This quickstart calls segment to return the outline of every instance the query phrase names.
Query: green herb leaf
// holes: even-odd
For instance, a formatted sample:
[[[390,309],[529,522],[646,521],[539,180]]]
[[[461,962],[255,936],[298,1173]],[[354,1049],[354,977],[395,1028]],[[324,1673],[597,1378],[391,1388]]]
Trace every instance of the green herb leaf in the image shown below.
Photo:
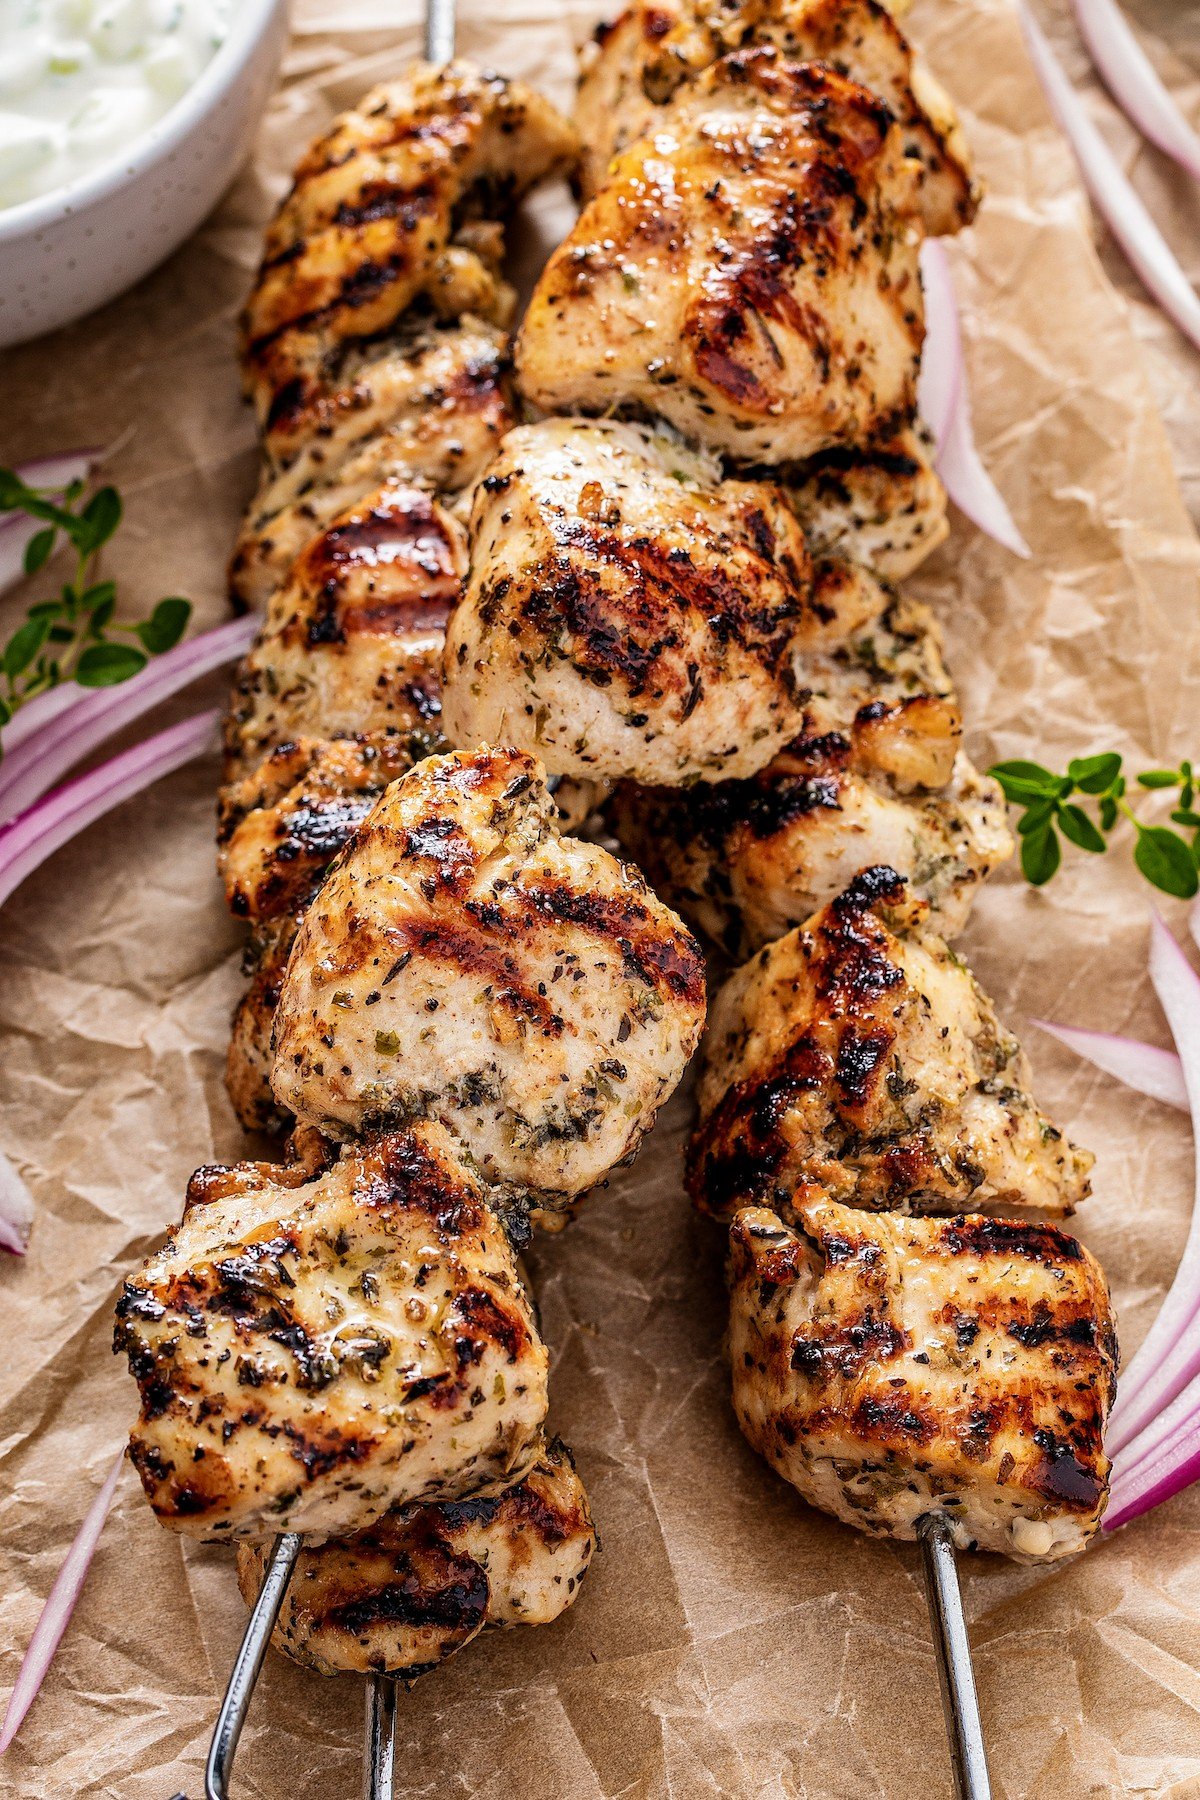
[[[1077,805],[1061,805],[1058,811],[1058,824],[1064,836],[1072,843],[1089,853],[1103,853],[1107,846],[1104,837],[1088,815]]]
[[[1056,832],[1052,826],[1047,826],[1040,831],[1031,833],[1022,839],[1021,850],[1021,867],[1026,878],[1033,886],[1041,886],[1050,880],[1057,871],[1061,862],[1061,849]]]
[[[26,546],[23,559],[25,574],[34,574],[44,566],[52,554],[57,533],[55,527],[51,526],[40,530],[31,537]]]
[[[75,672],[75,679],[84,687],[104,687],[118,684],[130,678],[146,666],[148,656],[134,645],[105,642],[88,646],[80,656]]]
[[[121,520],[122,504],[115,488],[108,486],[101,489],[87,502],[78,518],[72,517],[72,538],[81,556],[90,556],[114,534]]]
[[[1140,773],[1137,777],[1138,784],[1147,789],[1162,789],[1179,786],[1181,780],[1180,771],[1160,770],[1151,770]]]
[[[38,614],[27,618],[12,636],[3,652],[3,669],[10,682],[30,665],[43,647],[50,629],[50,621],[47,616]]]
[[[6,512],[24,509],[25,500],[30,491],[13,469],[6,467],[0,467],[0,511]]]
[[[1170,817],[1173,822],[1190,828],[1200,828],[1200,815],[1190,807],[1182,807],[1171,812]]]
[[[147,651],[153,656],[171,649],[181,640],[192,611],[191,603],[177,595],[159,601],[149,619],[135,626],[136,633]]]
[[[1068,772],[1075,786],[1084,793],[1090,795],[1099,795],[1109,788],[1121,772],[1122,757],[1115,753],[1103,753],[1089,757],[1072,760],[1068,765]]]
[[[1164,827],[1139,827],[1133,859],[1141,872],[1157,889],[1184,899],[1193,897],[1200,887],[1195,856],[1184,840]]]
[[[1036,763],[1018,760],[994,765],[988,773],[998,781],[1007,799],[1018,802],[1058,796],[1060,778]]]
[[[1053,820],[1058,802],[1055,798],[1031,802],[1017,826],[1018,833],[1023,836],[1043,829]]]

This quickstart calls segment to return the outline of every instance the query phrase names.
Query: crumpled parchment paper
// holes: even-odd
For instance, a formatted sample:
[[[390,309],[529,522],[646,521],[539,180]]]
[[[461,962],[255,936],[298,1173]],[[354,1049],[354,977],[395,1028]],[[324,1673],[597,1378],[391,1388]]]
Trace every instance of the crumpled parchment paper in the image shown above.
[[[555,1357],[554,1412],[590,1487],[604,1547],[575,1609],[552,1630],[488,1636],[400,1701],[400,1795],[510,1800],[685,1800],[703,1796],[944,1798],[951,1791],[929,1633],[913,1550],[869,1541],[807,1509],[745,1446],[732,1423],[720,1350],[724,1313],[717,1234],[688,1214],[678,1175],[689,1102],[677,1096],[639,1159],[530,1259]],[[1019,563],[962,522],[916,583],[943,617],[978,761],[1030,753],[1050,762],[1109,746],[1154,760],[1199,752],[1200,559],[1150,385],[1167,401],[1184,470],[1200,469],[1194,361],[1140,302],[1133,317],[1101,268],[1069,154],[1048,120],[1006,0],[918,0],[911,29],[962,107],[990,193],[978,223],[951,251],[963,302],[979,441],[1035,554]],[[51,1579],[133,1415],[133,1389],[108,1349],[117,1283],[176,1216],[192,1168],[245,1150],[221,1086],[227,1018],[239,990],[239,936],[217,892],[211,837],[215,763],[182,771],[88,832],[25,886],[0,918],[0,1136],[40,1203],[31,1255],[0,1266],[0,1685],[11,1681]],[[111,562],[131,605],[188,592],[204,625],[223,617],[223,564],[254,475],[253,429],[239,398],[231,326],[258,251],[261,224],[302,141],[416,48],[415,9],[378,0],[303,0],[289,64],[250,170],[198,238],[134,293],[80,326],[4,359],[3,459],[90,443],[116,444],[107,466],[129,507]],[[1046,1573],[964,1558],[963,1573],[997,1796],[1200,1795],[1200,1491]],[[1177,1260],[1193,1195],[1188,1122],[1083,1069],[1027,1023],[1032,1014],[1166,1039],[1144,972],[1150,892],[1117,854],[1071,858],[1048,892],[1034,895],[1010,872],[987,889],[963,947],[1032,1050],[1043,1101],[1098,1157],[1095,1194],[1077,1223],[1110,1272],[1128,1351],[1143,1334]],[[244,1618],[227,1556],[161,1531],[127,1470],[85,1592],[51,1675],[0,1775],[13,1800],[200,1794],[205,1743]],[[248,1800],[321,1800],[359,1792],[363,1683],[319,1678],[271,1658],[239,1755],[235,1791]],[[576,0],[466,1],[460,47],[570,102],[574,43],[590,22]],[[1155,166],[1150,173],[1185,221],[1196,197]],[[220,697],[218,678],[161,720]]]

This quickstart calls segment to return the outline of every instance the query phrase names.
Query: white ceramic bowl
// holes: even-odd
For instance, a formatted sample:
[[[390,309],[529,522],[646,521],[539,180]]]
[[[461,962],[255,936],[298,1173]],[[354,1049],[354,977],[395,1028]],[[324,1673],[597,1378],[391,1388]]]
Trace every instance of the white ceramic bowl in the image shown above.
[[[118,156],[59,189],[0,211],[0,348],[14,345],[73,321],[127,289],[167,257],[205,219],[236,174],[246,154],[274,82],[286,37],[286,0],[240,0],[232,7],[228,34],[198,78],[168,113]]]

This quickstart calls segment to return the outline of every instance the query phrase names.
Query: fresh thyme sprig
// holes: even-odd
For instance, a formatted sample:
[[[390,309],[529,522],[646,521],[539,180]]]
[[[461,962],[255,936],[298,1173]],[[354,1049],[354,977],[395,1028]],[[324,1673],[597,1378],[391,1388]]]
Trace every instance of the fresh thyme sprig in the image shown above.
[[[990,769],[1009,801],[1025,809],[1018,825],[1023,873],[1034,886],[1045,885],[1056,873],[1063,857],[1059,835],[1086,852],[1101,853],[1109,848],[1109,836],[1124,819],[1135,831],[1133,858],[1140,872],[1155,888],[1181,898],[1192,898],[1200,888],[1200,810],[1195,809],[1199,778],[1188,760],[1175,769],[1150,769],[1135,776],[1136,786],[1146,790],[1178,790],[1178,802],[1169,817],[1181,830],[1143,822],[1131,807],[1122,756],[1114,752],[1070,761],[1065,775],[1057,775],[1034,762],[1009,761]]]
[[[34,604],[0,651],[0,727],[37,694],[71,679],[85,687],[105,687],[123,682],[144,668],[149,658],[167,651],[180,641],[191,613],[191,602],[175,595],[160,600],[148,618],[128,624],[114,620],[117,594],[114,581],[97,579],[97,556],[116,531],[122,516],[122,503],[116,489],[107,485],[83,501],[84,482],[73,481],[61,496],[30,486],[10,468],[0,468],[0,514],[19,512],[40,523],[23,553],[25,573],[32,575],[43,569],[64,539],[75,551],[75,572],[56,596]]]

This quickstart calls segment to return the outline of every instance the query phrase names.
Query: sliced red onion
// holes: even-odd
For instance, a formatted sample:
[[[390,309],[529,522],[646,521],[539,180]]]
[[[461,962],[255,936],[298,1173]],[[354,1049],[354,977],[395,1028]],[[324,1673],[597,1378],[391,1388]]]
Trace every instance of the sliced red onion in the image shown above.
[[[212,709],[178,723],[53,792],[18,819],[0,829],[0,905],[52,853],[116,805],[215,745],[220,710]]]
[[[28,1188],[6,1157],[0,1152],[0,1249],[16,1255],[23,1255],[27,1247],[34,1215],[34,1203]]]
[[[1110,1420],[1107,1445],[1113,1456],[1137,1437],[1157,1414],[1170,1404],[1200,1371],[1200,1207],[1194,1204],[1188,1235],[1174,1281],[1146,1337],[1122,1377],[1118,1399]],[[1170,1025],[1179,1054],[1194,1124],[1200,1178],[1200,1131],[1194,1123],[1200,1119],[1200,979],[1157,913],[1151,923],[1150,976]]]
[[[958,310],[950,267],[944,249],[936,240],[927,240],[921,250],[921,269],[926,311],[926,332],[918,394],[919,409],[934,434],[937,445],[936,469],[954,503],[987,535],[1018,556],[1029,557],[1030,551],[982,461],[974,441],[969,393],[962,350]]]
[[[125,1456],[124,1447],[88,1511],[47,1598],[11,1692],[0,1731],[0,1755],[9,1747],[38,1693],[82,1591],[91,1562],[112,1504]]]
[[[257,634],[259,621],[249,616],[238,618],[179,645],[151,661],[143,671],[114,688],[89,690],[70,684],[73,702],[63,718],[61,708],[43,725],[10,750],[7,731],[4,738],[6,754],[0,764],[0,824],[14,819],[54,786],[67,771],[104,742],[176,692],[207,673],[245,654]],[[17,724],[29,708],[23,708],[12,721]]]
[[[988,536],[1019,557],[1028,558],[1031,553],[1010,512],[981,459],[973,435],[969,396],[965,381],[960,384],[957,400],[949,424],[945,443],[936,463],[937,471],[951,498],[960,510]]]
[[[948,434],[963,377],[963,358],[957,301],[948,257],[939,239],[925,239],[919,255],[926,329],[918,382],[918,410],[934,436],[936,452],[940,455]]]
[[[1180,1058],[1171,1051],[1125,1037],[1057,1024],[1036,1019],[1031,1022],[1087,1061],[1132,1089],[1182,1111],[1190,1110]]]
[[[1020,0],[1020,16],[1028,51],[1052,111],[1071,144],[1090,196],[1146,288],[1189,340],[1200,349],[1200,301],[1160,231],[1087,112],[1031,14],[1027,0]]]
[[[1146,1427],[1120,1449],[1113,1458],[1113,1500],[1119,1501],[1118,1489],[1126,1490],[1165,1455],[1175,1455],[1190,1448],[1190,1439],[1194,1433],[1200,1439],[1200,1375],[1188,1383],[1170,1404],[1152,1418]]]
[[[1194,1381],[1131,1443],[1114,1458],[1110,1501],[1103,1522],[1105,1530],[1114,1530],[1169,1499],[1200,1478],[1200,1381]]]
[[[1200,137],[1188,123],[1158,75],[1115,0],[1073,0],[1078,29],[1110,93],[1142,135],[1200,181]]]
[[[77,702],[88,691],[71,682],[65,682],[45,690],[26,702],[0,732],[0,739],[6,756],[27,738]]]
[[[75,481],[86,480],[104,453],[98,446],[36,458],[15,466],[14,471],[27,486],[51,494],[60,494]]]
[[[97,449],[88,449],[38,459],[16,466],[14,472],[28,485],[58,498],[73,481],[86,480],[102,453]],[[41,525],[20,511],[0,515],[0,593],[5,592],[23,576],[26,544]]]

